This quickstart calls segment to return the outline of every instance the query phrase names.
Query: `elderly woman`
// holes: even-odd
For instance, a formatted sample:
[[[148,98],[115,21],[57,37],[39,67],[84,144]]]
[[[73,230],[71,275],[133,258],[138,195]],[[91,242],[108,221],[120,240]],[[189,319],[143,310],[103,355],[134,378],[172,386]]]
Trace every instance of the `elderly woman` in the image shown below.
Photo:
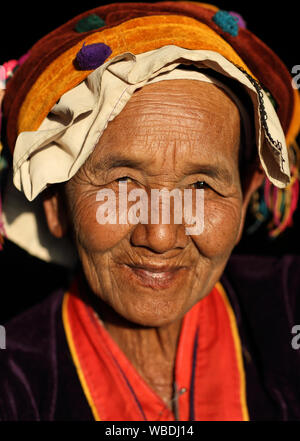
[[[153,4],[118,4],[103,6],[78,16],[40,40],[20,62],[13,78],[8,81],[3,105],[7,144],[13,153],[13,183],[26,199],[8,183],[4,195],[3,219],[6,236],[36,256],[77,268],[68,292],[59,291],[6,326],[7,346],[0,353],[0,420],[130,420],[134,421],[300,419],[299,354],[292,346],[292,328],[297,322],[296,295],[299,290],[299,259],[290,257],[279,259],[230,256],[241,237],[251,196],[264,184],[265,200],[271,198],[275,206],[274,236],[286,227],[296,206],[298,189],[295,140],[299,127],[299,99],[286,69],[276,55],[246,28],[241,17],[206,4],[183,2],[164,2]],[[52,239],[42,227],[41,205]],[[161,212],[166,206],[171,214],[166,222]]]

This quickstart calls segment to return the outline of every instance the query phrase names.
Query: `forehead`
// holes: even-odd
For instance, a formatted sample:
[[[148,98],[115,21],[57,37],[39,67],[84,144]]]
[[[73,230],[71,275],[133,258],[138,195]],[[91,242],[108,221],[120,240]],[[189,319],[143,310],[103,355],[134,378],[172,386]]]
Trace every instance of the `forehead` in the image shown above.
[[[91,160],[106,163],[110,157],[130,158],[144,162],[149,165],[155,163],[169,167],[174,167],[174,160],[177,164],[207,162],[236,162],[238,155],[240,131],[240,121],[239,112],[236,106],[223,90],[212,84],[193,80],[172,80],[158,82],[146,86],[135,92],[124,108],[114,120],[109,123],[93,153]]]

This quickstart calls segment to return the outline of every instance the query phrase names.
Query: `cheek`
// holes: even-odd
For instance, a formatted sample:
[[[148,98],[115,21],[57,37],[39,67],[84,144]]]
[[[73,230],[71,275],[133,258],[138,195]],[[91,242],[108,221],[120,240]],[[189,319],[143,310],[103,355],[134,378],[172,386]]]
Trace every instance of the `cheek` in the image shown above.
[[[98,219],[99,207],[103,204],[96,201],[96,192],[93,196],[89,196],[84,200],[78,201],[75,206],[73,211],[74,227],[78,244],[83,248],[90,253],[97,252],[102,253],[112,248],[128,234],[130,230],[130,225],[121,225],[108,223],[104,224],[100,224]]]
[[[239,200],[230,200],[225,199],[217,201],[209,200],[204,204],[204,229],[201,235],[192,237],[199,250],[203,255],[211,259],[222,259],[229,256],[235,244],[237,238],[242,217],[242,206]]]

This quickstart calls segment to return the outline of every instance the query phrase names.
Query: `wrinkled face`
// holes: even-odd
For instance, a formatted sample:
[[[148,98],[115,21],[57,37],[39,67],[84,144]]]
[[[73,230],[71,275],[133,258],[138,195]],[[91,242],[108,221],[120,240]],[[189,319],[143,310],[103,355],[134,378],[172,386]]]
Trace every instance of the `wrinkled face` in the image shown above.
[[[238,164],[240,133],[240,122],[238,109],[225,93],[213,85],[192,80],[160,81],[146,86],[135,93],[122,111],[108,126],[91,156],[78,172],[66,185],[67,200],[70,207],[77,245],[84,272],[92,291],[123,317],[132,322],[148,326],[161,326],[179,319],[200,299],[208,294],[220,277],[237,239],[242,222],[242,194]],[[112,189],[116,197],[116,207],[118,211],[120,181],[127,184],[127,191],[142,189],[149,195],[153,189],[191,189],[193,196],[193,209],[195,214],[196,189],[204,189],[204,229],[200,235],[187,235],[184,220],[176,225],[171,213],[170,224],[162,223],[162,218],[154,225],[149,218],[147,223],[128,224],[99,224],[96,217],[101,202],[97,201],[97,195],[100,189]],[[135,202],[128,202],[128,211]],[[149,214],[151,211],[151,202],[149,197]]]

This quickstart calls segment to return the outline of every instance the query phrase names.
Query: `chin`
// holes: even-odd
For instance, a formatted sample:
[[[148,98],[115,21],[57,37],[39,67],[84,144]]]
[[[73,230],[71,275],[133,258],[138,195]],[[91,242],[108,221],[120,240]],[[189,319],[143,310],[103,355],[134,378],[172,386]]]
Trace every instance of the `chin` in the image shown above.
[[[181,319],[184,315],[186,311],[181,308],[172,301],[165,301],[159,300],[157,301],[137,302],[133,305],[132,303],[127,309],[115,311],[120,315],[129,322],[142,326],[147,327],[160,327],[164,326],[169,325]]]
[[[171,325],[171,324],[176,322],[180,319],[177,317],[159,318],[150,316],[148,317],[142,318],[136,317],[132,319],[130,318],[132,317],[125,318],[129,321],[135,325],[136,325],[149,328],[158,328]]]

